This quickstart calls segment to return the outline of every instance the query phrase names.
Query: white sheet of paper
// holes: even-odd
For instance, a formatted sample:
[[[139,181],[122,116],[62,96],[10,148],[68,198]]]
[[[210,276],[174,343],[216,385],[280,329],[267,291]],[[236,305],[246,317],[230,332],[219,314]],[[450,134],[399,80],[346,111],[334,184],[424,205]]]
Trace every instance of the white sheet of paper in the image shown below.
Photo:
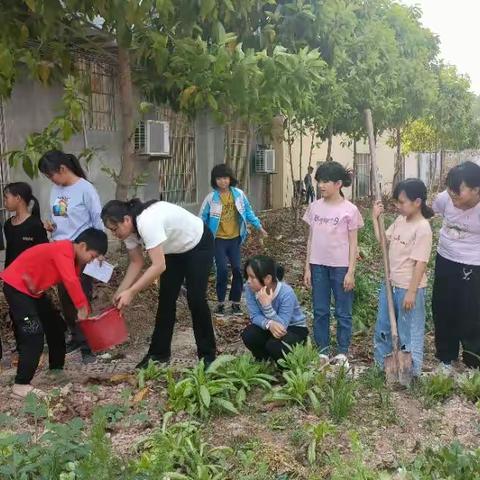
[[[108,283],[111,277],[113,272],[114,266],[104,260],[100,267],[100,262],[96,259],[95,259],[86,265],[83,271],[85,274],[105,283]]]

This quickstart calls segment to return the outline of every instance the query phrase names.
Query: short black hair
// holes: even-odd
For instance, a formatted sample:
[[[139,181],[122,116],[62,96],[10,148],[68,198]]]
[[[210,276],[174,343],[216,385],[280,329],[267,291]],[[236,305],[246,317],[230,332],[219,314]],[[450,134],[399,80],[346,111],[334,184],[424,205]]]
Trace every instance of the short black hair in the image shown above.
[[[446,186],[456,193],[460,193],[460,187],[463,182],[466,186],[470,188],[475,188],[480,187],[480,166],[471,161],[466,161],[450,169],[446,178]]]
[[[264,286],[264,279],[269,275],[271,275],[273,281],[281,281],[284,276],[284,270],[283,266],[277,264],[273,258],[265,255],[258,255],[250,258],[246,261],[244,268],[244,276],[246,280],[248,277],[247,272],[247,268],[250,267],[258,280]]]
[[[81,233],[73,242],[77,244],[84,242],[87,246],[87,250],[92,250],[97,252],[101,255],[105,255],[108,249],[108,238],[105,232],[101,230],[94,228],[88,228]]]
[[[214,166],[211,172],[211,187],[214,189],[218,188],[217,186],[216,179],[219,178],[230,177],[230,186],[234,187],[239,183],[235,177],[232,168],[225,164],[219,164]]]

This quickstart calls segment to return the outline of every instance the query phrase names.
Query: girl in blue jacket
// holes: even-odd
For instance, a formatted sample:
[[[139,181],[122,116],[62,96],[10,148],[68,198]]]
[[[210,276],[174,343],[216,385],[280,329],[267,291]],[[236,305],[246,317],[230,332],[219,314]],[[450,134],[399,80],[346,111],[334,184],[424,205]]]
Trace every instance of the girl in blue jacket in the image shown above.
[[[252,323],[243,331],[242,336],[245,345],[252,353],[257,360],[264,360],[271,359],[277,361],[289,350],[289,346],[305,342],[308,336],[308,332],[305,315],[300,306],[293,288],[282,281],[284,273],[283,267],[277,265],[273,259],[267,256],[260,255],[248,259],[245,266],[245,277],[247,281],[246,290],[246,297],[248,312]]]
[[[241,267],[241,245],[245,240],[248,234],[247,223],[249,223],[265,237],[267,234],[258,218],[255,214],[244,192],[236,187],[237,183],[232,170],[225,164],[218,164],[211,171],[211,184],[213,191],[206,196],[201,207],[200,216],[209,227],[215,238],[216,289],[218,304],[214,314],[220,317],[225,315],[225,302],[228,280],[228,262],[232,270],[232,283],[229,298],[231,305],[231,314],[236,315],[242,315],[240,304],[243,286]]]

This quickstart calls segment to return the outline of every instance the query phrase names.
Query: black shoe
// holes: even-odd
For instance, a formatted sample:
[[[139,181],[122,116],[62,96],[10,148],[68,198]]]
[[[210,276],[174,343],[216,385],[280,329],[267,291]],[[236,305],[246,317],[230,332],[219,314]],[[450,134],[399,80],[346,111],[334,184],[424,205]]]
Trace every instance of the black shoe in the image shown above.
[[[212,363],[215,361],[215,358],[211,359],[212,358],[206,359],[208,358],[203,358],[204,368],[205,366],[205,371],[207,371]]]
[[[231,307],[232,315],[237,316],[243,316],[243,312],[241,308],[239,303],[232,303]]]
[[[160,357],[159,355],[153,354],[148,354],[136,365],[135,369],[142,369],[147,367],[150,361],[166,366],[169,362],[171,358]]]
[[[215,316],[220,318],[225,316],[225,305],[223,304],[218,304],[214,312],[214,314]]]
[[[82,345],[82,343],[76,340],[72,339],[66,343],[66,353],[68,354],[73,352],[79,349]]]
[[[90,349],[82,349],[81,352],[82,359],[82,363],[86,365],[88,364],[92,364],[97,362],[97,358],[95,354],[94,355]]]

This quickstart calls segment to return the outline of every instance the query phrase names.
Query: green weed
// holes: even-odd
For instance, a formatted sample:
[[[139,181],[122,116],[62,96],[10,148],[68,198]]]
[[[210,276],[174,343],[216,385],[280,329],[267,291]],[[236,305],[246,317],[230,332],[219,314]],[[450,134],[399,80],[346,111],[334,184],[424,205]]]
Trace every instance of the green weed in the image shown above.
[[[289,403],[294,403],[302,407],[306,408],[310,405],[316,412],[321,410],[321,397],[322,391],[321,387],[325,384],[325,374],[311,369],[304,371],[297,369],[294,371],[283,371],[282,376],[285,382],[282,386],[276,388],[270,393],[266,395],[265,400]]]
[[[231,361],[220,366],[217,371],[217,377],[231,382],[237,390],[235,396],[235,403],[239,408],[244,404],[247,395],[255,386],[265,390],[270,390],[272,387],[272,383],[276,381],[276,378],[268,373],[269,369],[267,364],[255,361],[251,354],[244,354]]]
[[[183,378],[177,382],[170,371],[167,372],[167,384],[168,402],[171,409],[176,412],[181,411],[185,411],[194,416],[205,418],[209,416],[213,411],[218,412],[226,412],[238,415],[238,411],[232,402],[232,397],[236,394],[237,390],[233,381],[228,378],[216,376],[217,369],[222,365],[231,361],[234,357],[222,356],[216,359],[210,366],[207,371],[202,360],[193,369],[185,370]]]
[[[315,425],[311,425],[307,427],[307,432],[309,436],[309,442],[307,448],[307,459],[310,464],[314,464],[317,459],[317,451],[319,447],[321,447],[323,442],[325,438],[335,433],[337,428],[333,425],[328,422],[321,422]]]
[[[480,370],[476,370],[463,376],[459,382],[460,390],[465,396],[469,401],[476,402],[480,400]]]
[[[161,429],[141,445],[142,452],[140,458],[134,462],[132,466],[137,478],[154,480],[161,479],[194,480],[220,480],[226,478],[226,464],[224,460],[227,454],[231,452],[229,448],[223,447],[213,448],[202,440],[198,422],[184,422],[171,424],[172,412],[168,412],[164,417]]]
[[[289,346],[289,351],[284,356],[284,358],[278,361],[279,366],[285,369],[294,371],[298,370],[303,371],[310,369],[316,369],[319,365],[319,358],[317,349],[314,347],[310,338],[308,338],[306,342],[297,344],[293,346]]]
[[[429,448],[410,465],[402,469],[401,473],[406,480],[430,480],[434,479],[463,480],[478,480],[480,469],[480,449],[468,451],[459,442],[455,442],[450,445],[437,449]]]
[[[157,362],[150,360],[145,368],[140,369],[137,375],[138,388],[141,389],[145,388],[147,382],[148,382],[160,379],[165,376],[167,369],[159,366]]]
[[[455,388],[455,383],[452,377],[442,374],[437,374],[424,377],[421,378],[418,384],[418,390],[425,404],[425,406],[430,407],[439,402],[442,402],[449,398],[454,394]]]
[[[355,383],[348,375],[348,370],[342,366],[336,374],[328,381],[327,388],[328,407],[331,417],[337,422],[341,422],[347,417],[354,405],[356,400],[354,395],[355,389]]]

